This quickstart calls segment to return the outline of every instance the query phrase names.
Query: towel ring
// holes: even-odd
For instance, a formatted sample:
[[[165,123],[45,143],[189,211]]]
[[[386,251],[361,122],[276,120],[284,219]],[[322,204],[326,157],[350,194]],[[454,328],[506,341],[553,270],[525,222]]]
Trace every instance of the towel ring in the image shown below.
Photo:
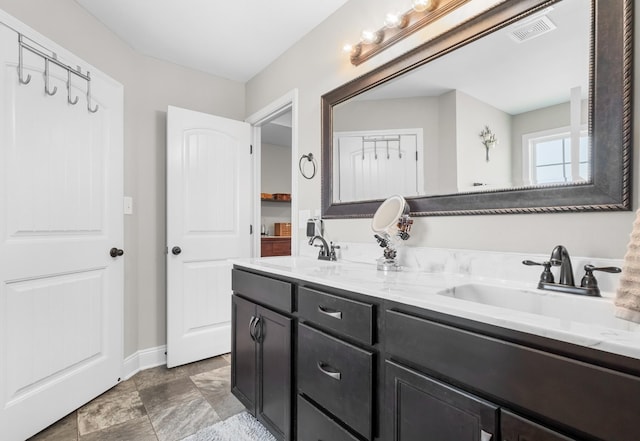
[[[316,173],[317,167],[316,161],[313,154],[309,153],[300,157],[299,164],[299,168],[300,172],[304,178],[309,179],[309,180],[314,178]],[[305,169],[303,161],[305,159],[307,159],[307,162],[311,162],[312,166],[312,170],[311,174],[306,174]]]

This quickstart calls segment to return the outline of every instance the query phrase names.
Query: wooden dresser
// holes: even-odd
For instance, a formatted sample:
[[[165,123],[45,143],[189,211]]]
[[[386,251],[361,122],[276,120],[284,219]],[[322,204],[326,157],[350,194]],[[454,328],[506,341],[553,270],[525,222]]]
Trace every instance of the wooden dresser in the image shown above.
[[[261,257],[278,256],[287,256],[291,255],[291,238],[288,236],[270,236],[266,237],[261,237]]]

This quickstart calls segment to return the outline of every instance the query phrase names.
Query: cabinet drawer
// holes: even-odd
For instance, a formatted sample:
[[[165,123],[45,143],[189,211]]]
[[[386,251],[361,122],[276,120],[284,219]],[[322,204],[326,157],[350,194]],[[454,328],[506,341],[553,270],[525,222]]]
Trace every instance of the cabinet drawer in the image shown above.
[[[312,289],[300,287],[298,291],[298,308],[300,316],[307,320],[348,336],[352,337],[369,345],[373,344],[373,327],[374,320],[373,305],[332,295]]]
[[[261,238],[261,257],[280,256],[287,256],[291,254],[291,238]]]
[[[634,441],[638,439],[638,410],[640,406],[640,378],[568,358],[437,323],[397,311],[386,311],[386,347],[391,354],[431,371],[441,373],[456,383],[465,385],[505,403],[524,409],[547,420],[556,422],[559,427],[571,427],[583,433],[587,433],[598,439],[622,441]]]
[[[316,441],[320,440],[335,441],[359,441],[353,436],[312,404],[302,397],[298,395],[297,404],[298,415],[297,422],[297,441]]]
[[[286,241],[288,242],[274,242],[273,244],[273,248],[272,253],[273,251],[274,256],[283,256],[290,255],[290,242]]]
[[[502,409],[501,412],[501,432],[503,441],[576,441],[575,439],[566,437],[545,427],[541,426]]]
[[[282,311],[292,312],[292,286],[290,283],[281,281],[239,270],[234,268],[232,271],[232,290],[237,293],[258,303],[269,306]]]
[[[313,329],[303,324],[298,324],[298,391],[305,394],[363,436],[370,440],[372,434],[373,354]]]

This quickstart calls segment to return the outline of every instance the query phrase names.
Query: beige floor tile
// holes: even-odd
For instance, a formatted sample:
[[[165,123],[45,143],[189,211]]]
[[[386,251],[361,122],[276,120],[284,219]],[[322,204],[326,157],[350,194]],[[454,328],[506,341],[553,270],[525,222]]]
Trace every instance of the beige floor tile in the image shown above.
[[[230,369],[230,365],[219,369],[192,376],[191,379],[219,416],[221,419],[225,419],[247,409],[231,394]]]
[[[93,432],[79,438],[80,441],[157,441],[157,437],[149,419],[146,415],[107,428],[99,431]]]
[[[80,435],[85,435],[92,432],[97,431],[146,415],[146,411],[137,390],[126,392],[121,392],[113,390],[106,393],[92,401],[78,410],[78,429]]]
[[[151,415],[157,413],[164,409],[178,405],[182,403],[189,402],[202,397],[199,391],[188,377],[184,377],[173,381],[156,385],[140,391],[140,397],[147,411]]]
[[[201,396],[189,402],[182,402],[176,406],[159,409],[156,412],[148,414],[159,441],[177,441],[215,423],[221,421],[221,419],[206,400]]]
[[[170,369],[165,366],[160,366],[144,370],[138,373],[132,378],[139,390],[141,390],[161,384],[176,380],[180,377],[180,372],[174,368],[175,369]]]

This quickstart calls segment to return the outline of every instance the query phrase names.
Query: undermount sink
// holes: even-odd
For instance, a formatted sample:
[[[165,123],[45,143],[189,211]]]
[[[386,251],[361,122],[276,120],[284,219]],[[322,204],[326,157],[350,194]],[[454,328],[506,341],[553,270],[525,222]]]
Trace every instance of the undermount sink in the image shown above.
[[[607,298],[598,298],[545,291],[534,289],[526,289],[479,283],[468,283],[439,291],[437,294],[466,301],[508,309],[568,321],[601,326],[628,331],[629,323],[615,317],[615,307],[612,300]]]

